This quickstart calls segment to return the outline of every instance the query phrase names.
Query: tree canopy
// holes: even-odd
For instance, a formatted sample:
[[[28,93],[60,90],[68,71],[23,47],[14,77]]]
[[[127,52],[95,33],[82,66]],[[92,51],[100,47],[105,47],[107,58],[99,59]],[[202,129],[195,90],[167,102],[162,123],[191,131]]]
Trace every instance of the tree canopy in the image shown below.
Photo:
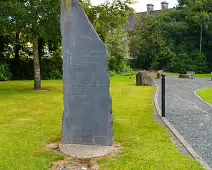
[[[14,66],[17,71],[12,74],[17,74],[16,78],[19,79],[20,73],[19,74],[20,64],[20,57],[23,57],[22,52],[26,53],[25,57],[33,57],[34,61],[34,76],[35,82],[34,89],[38,90],[41,89],[40,65],[40,61],[45,55],[47,50],[51,57],[53,53],[61,52],[61,44],[60,21],[60,0],[6,0],[8,1],[0,0],[0,35],[2,38],[0,44],[0,49],[1,55],[4,50],[8,51],[8,46],[13,47],[11,53],[9,54],[10,58],[13,57],[16,59],[16,63]],[[133,0],[125,0],[123,1],[119,0],[107,1],[97,6],[93,6],[89,0],[80,0],[89,18],[103,42],[106,42],[110,35],[114,30],[122,28],[128,22],[128,17],[134,13],[134,11],[129,5],[133,3]],[[26,43],[31,43],[33,50],[33,54],[26,50]],[[3,54],[1,58],[6,58]]]
[[[131,54],[136,60],[134,67],[140,68],[163,69],[168,71],[184,73],[189,70],[195,71],[201,73],[208,72],[212,70],[211,54],[212,52],[211,44],[212,40],[212,7],[209,0],[200,1],[196,0],[179,0],[179,4],[176,9],[170,10],[166,10],[157,15],[149,14],[151,15],[144,15],[135,29],[131,33],[131,44],[130,46]]]
[[[128,22],[129,17],[136,14],[129,4],[135,3],[134,0],[115,0],[111,1],[107,0],[102,4],[95,6],[88,0],[80,0],[90,20],[103,42],[107,45],[109,53],[109,69],[113,72],[120,73],[130,69],[126,61],[126,57],[132,56],[131,65],[132,68],[141,69],[163,69],[169,71],[182,73],[186,71],[195,71],[199,73],[208,72],[212,71],[212,7],[210,0],[178,0],[179,3],[175,9],[162,11],[160,14],[143,14],[134,30],[130,31],[126,31],[124,27]],[[48,79],[61,78],[62,72],[61,38],[60,27],[60,0],[0,0],[0,62],[1,66],[0,75],[4,75],[0,80],[17,79],[32,79],[34,74],[34,89],[41,90],[41,79]],[[49,63],[49,66],[45,63]]]

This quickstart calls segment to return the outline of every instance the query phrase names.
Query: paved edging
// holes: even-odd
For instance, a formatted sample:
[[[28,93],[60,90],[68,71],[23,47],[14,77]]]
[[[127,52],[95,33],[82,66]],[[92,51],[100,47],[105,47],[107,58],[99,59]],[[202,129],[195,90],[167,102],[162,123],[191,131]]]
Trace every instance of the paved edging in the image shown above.
[[[102,157],[108,155],[110,153],[114,150],[115,146],[95,146],[89,145],[71,144],[59,144],[59,147],[60,151],[67,155],[71,156],[71,157],[84,159],[89,158],[93,158]]]
[[[154,98],[154,104],[156,111],[158,114],[160,118],[172,132],[182,144],[185,148],[191,155],[191,156],[199,162],[200,162],[201,165],[207,170],[212,170],[209,166],[202,158],[190,145],[178,131],[174,127],[168,120],[167,118],[163,117],[161,117],[161,111],[160,107],[158,103],[158,95],[159,89],[157,85],[155,85],[156,89],[155,95]]]
[[[197,91],[201,90],[203,89],[197,89],[199,90],[194,91],[195,96],[197,97],[203,102],[207,104],[211,107],[212,107],[212,104],[209,103],[203,100],[197,93]],[[206,88],[202,88],[204,89]]]

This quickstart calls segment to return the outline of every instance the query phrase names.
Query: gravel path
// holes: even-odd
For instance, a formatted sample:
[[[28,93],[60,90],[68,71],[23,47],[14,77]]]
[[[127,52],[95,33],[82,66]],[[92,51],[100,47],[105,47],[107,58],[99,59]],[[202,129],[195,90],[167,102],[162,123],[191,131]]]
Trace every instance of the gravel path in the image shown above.
[[[212,166],[212,107],[208,105],[199,99],[194,93],[196,90],[208,87],[212,87],[212,81],[209,79],[195,79],[191,80],[187,79],[171,78],[166,78],[166,117],[172,124],[181,134],[185,139],[204,160],[208,163],[211,168]],[[161,106],[161,87],[159,91],[158,101]],[[161,79],[154,82],[160,86]]]

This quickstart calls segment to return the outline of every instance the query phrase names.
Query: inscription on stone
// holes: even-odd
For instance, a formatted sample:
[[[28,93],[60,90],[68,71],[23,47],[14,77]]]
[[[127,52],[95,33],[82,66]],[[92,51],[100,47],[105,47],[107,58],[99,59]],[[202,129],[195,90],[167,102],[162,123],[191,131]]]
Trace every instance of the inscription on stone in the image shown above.
[[[107,49],[95,31],[78,0],[73,0],[72,8],[67,8],[63,0],[62,0],[61,11],[61,31],[63,39],[63,65],[64,97],[63,135],[62,140],[62,144],[77,144],[94,145],[111,146],[113,139],[112,121],[111,114],[112,114],[111,99],[109,89],[110,83],[108,69]]]

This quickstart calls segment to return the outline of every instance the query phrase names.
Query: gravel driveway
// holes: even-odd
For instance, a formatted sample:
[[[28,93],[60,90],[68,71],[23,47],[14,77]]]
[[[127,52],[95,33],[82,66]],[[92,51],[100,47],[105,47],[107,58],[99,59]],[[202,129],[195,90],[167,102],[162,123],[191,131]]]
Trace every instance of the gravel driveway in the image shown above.
[[[194,93],[196,90],[208,87],[212,87],[212,81],[209,79],[197,79],[189,80],[191,79],[170,78],[166,78],[166,117],[172,124],[181,134],[185,139],[204,160],[208,163],[211,168],[212,166],[212,107],[211,107],[199,99]],[[161,106],[161,87],[159,91],[158,101]],[[160,86],[161,79],[154,82]]]

